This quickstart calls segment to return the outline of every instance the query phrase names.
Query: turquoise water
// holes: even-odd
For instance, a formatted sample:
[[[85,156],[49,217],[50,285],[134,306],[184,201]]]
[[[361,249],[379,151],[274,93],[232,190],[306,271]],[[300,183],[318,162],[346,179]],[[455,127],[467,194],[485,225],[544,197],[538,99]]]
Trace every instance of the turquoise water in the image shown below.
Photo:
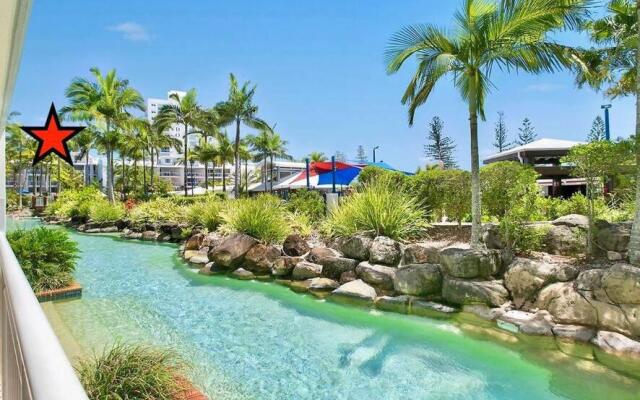
[[[223,277],[203,277],[188,268],[177,256],[177,246],[126,241],[113,237],[84,235],[71,232],[83,252],[76,275],[84,290],[82,299],[59,302],[44,307],[70,355],[86,355],[116,340],[147,343],[175,348],[192,364],[191,378],[214,399],[535,399],[638,399],[640,384],[589,361],[566,357],[549,347],[548,342],[513,346],[499,343],[461,329],[464,325],[345,307],[299,295],[273,283],[236,281]]]

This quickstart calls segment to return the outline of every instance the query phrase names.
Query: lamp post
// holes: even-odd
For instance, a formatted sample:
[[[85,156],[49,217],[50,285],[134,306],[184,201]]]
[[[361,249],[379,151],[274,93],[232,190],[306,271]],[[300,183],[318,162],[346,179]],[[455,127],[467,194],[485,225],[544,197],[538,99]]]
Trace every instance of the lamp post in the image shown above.
[[[306,168],[305,166],[306,176],[306,189],[309,190],[310,188],[310,175],[309,177],[310,171],[310,160],[311,159],[307,158],[305,160]]]
[[[376,150],[381,146],[375,146],[373,149],[373,163],[376,163]]]
[[[610,130],[609,113],[609,109],[613,106],[610,104],[604,104],[606,105],[601,105],[601,109],[604,109],[605,121],[605,139],[610,142]]]

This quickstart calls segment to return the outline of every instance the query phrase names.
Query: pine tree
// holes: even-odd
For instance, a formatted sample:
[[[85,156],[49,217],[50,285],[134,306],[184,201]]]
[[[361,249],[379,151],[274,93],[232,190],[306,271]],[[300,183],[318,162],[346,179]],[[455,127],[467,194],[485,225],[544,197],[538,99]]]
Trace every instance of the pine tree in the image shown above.
[[[508,142],[507,131],[506,125],[504,121],[504,112],[498,112],[498,120],[495,125],[495,141],[492,145],[499,151],[497,152],[502,152],[508,150],[512,147],[512,143]]]
[[[606,131],[604,121],[601,116],[597,116],[593,121],[590,133],[588,135],[588,141],[591,142],[601,141],[606,139]]]
[[[443,122],[439,117],[435,116],[429,124],[429,128],[427,136],[428,145],[424,145],[425,155],[441,164],[444,169],[451,169],[457,167],[454,157],[453,152],[456,146],[452,139],[443,135]]]
[[[346,160],[346,156],[343,152],[339,151],[336,151],[335,154],[335,160],[341,162],[345,162]]]
[[[530,120],[526,117],[523,121],[522,125],[519,129],[519,133],[517,141],[517,145],[524,145],[532,142],[536,139],[537,135],[535,132]]]
[[[357,149],[356,160],[357,161],[360,163],[366,163],[368,162],[368,158],[365,151],[363,146],[361,145],[359,145]]]

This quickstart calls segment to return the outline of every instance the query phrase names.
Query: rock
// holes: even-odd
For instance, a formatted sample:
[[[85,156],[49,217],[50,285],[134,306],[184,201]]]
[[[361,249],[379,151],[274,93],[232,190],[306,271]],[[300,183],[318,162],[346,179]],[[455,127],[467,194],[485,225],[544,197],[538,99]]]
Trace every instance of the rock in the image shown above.
[[[584,254],[586,250],[586,245],[585,232],[581,228],[566,226],[568,225],[553,225],[548,231],[544,239],[545,245],[548,251],[553,254],[572,256],[578,256]]]
[[[416,243],[405,246],[403,257],[403,265],[416,264],[439,264],[439,258],[440,248],[434,244],[424,243]]]
[[[95,233],[99,233],[101,232],[101,228],[87,228],[83,231],[86,233],[90,234]]]
[[[472,314],[481,319],[489,321],[494,321],[506,312],[501,308],[492,308],[486,305],[482,304],[467,304],[462,307],[462,311],[466,313]]]
[[[601,289],[601,283],[602,277],[605,271],[604,269],[590,269],[581,271],[575,281],[576,289],[582,292],[591,292],[596,291]]]
[[[188,259],[189,262],[194,264],[203,265],[208,263],[209,262],[208,257],[206,254],[198,253]]]
[[[400,261],[402,255],[400,243],[397,242],[385,236],[377,236],[372,243],[369,251],[370,255],[368,260],[373,264],[397,265]]]
[[[602,288],[607,294],[609,299],[615,303],[622,304],[640,304],[640,268],[631,265],[619,263],[614,265],[603,273],[601,282]]]
[[[372,264],[366,261],[363,261],[357,266],[355,271],[357,276],[365,282],[381,289],[391,291],[394,287],[394,277],[396,272],[396,268],[382,265]]]
[[[432,318],[437,318],[448,317],[458,312],[459,311],[455,308],[438,303],[430,301],[420,300],[414,299],[410,304],[410,308],[409,313],[415,315]]]
[[[155,231],[147,230],[149,231],[144,231],[142,234],[142,240],[154,241],[158,239],[159,235],[160,234]]]
[[[274,262],[272,266],[271,271],[272,275],[279,277],[287,276],[290,275],[296,265],[297,264],[304,260],[300,257],[280,256]]]
[[[502,241],[500,232],[499,231],[499,226],[495,224],[487,224],[483,226],[482,241],[488,249],[502,249],[505,247]]]
[[[594,328],[578,325],[573,325],[557,324],[552,327],[552,331],[555,336],[559,338],[563,338],[570,339],[575,341],[588,342],[594,337],[596,332]]]
[[[552,222],[553,225],[560,226],[564,226],[581,228],[586,230],[589,224],[588,217],[584,215],[576,214],[570,214],[558,218]]]
[[[508,301],[508,293],[501,281],[497,280],[491,281],[474,281],[458,279],[449,277],[445,277],[443,284],[442,296],[448,303],[457,305],[470,304],[482,304],[495,306],[499,306]]]
[[[281,253],[279,249],[273,246],[264,244],[256,244],[246,253],[244,263],[244,268],[259,275],[270,274],[274,263]]]
[[[348,302],[366,303],[371,304],[376,297],[376,292],[374,288],[370,286],[360,279],[358,279],[342,285],[333,291],[331,298],[339,301],[342,300]]]
[[[637,355],[640,355],[640,342],[631,339],[619,333],[606,331],[598,331],[595,338],[591,342],[606,352],[619,353],[629,353]]]
[[[599,329],[607,331],[614,331],[626,335],[633,335],[632,328],[629,319],[621,307],[621,306],[595,300],[588,300],[596,312],[597,318],[597,325]]]
[[[355,271],[347,271],[343,273],[342,273],[339,280],[340,284],[344,284],[355,280],[357,279],[357,275],[356,275]]]
[[[506,324],[510,324],[516,329],[515,331],[527,334],[551,336],[552,334],[553,321],[551,316],[548,311],[542,310],[535,313],[521,311],[519,310],[511,310],[506,312],[497,319],[499,327],[511,331]]]
[[[307,261],[314,263],[320,263],[324,259],[328,257],[340,257],[343,255],[336,250],[326,247],[313,247],[306,256]]]
[[[318,264],[311,263],[306,261],[301,261],[295,266],[292,272],[292,278],[295,280],[305,280],[318,277],[322,274],[322,266]]]
[[[259,242],[252,237],[245,234],[236,233],[227,237],[216,247],[211,250],[208,255],[210,260],[215,262],[218,266],[226,268],[236,268],[243,264],[247,252]]]
[[[197,250],[185,250],[183,254],[183,258],[188,261],[191,258],[199,254],[199,251]]]
[[[301,235],[297,234],[292,234],[287,236],[283,244],[283,251],[285,255],[298,257],[303,255],[309,252],[310,248],[305,239]]]
[[[227,272],[224,270],[219,269],[221,268],[217,268],[213,262],[210,262],[206,264],[199,270],[199,274],[210,276],[210,275],[221,274]]]
[[[606,251],[619,252],[627,252],[629,243],[631,230],[631,223],[618,223],[612,224],[605,221],[597,221],[595,240],[599,247]]]
[[[610,261],[621,261],[623,258],[622,254],[618,252],[609,250],[608,252],[607,250],[607,259]]]
[[[100,228],[100,232],[103,233],[109,233],[118,232],[118,227],[116,226],[107,226],[109,227]]]
[[[224,239],[225,238],[218,233],[216,232],[211,232],[204,236],[204,237],[202,241],[201,246],[206,246],[212,249],[220,245]]]
[[[369,259],[370,255],[370,248],[374,240],[370,237],[365,235],[356,235],[351,237],[341,238],[338,242],[338,247],[340,250],[346,257],[362,261]]]
[[[316,277],[318,278],[313,278],[309,280],[309,285],[308,287],[310,291],[332,291],[338,288],[341,285],[336,281],[328,278]]]
[[[255,275],[251,272],[246,270],[243,268],[239,268],[235,270],[231,273],[232,277],[242,280],[248,280],[255,279]]]
[[[552,315],[556,322],[564,324],[573,324],[593,326],[597,325],[598,320],[596,311],[592,305],[576,290],[571,282],[565,283],[554,283],[542,289],[539,294],[535,305],[539,308],[548,310]]]
[[[402,313],[406,314],[408,312],[410,300],[410,297],[405,295],[393,297],[394,296],[380,296],[375,299],[375,307],[381,310]]]
[[[189,239],[187,239],[184,246],[186,251],[187,250],[198,250],[203,244],[203,242],[205,235],[201,233],[197,233],[199,234],[192,235]]]
[[[516,308],[520,308],[528,301],[533,301],[536,293],[543,287],[550,283],[563,282],[575,279],[578,274],[577,269],[571,265],[563,264],[552,264],[542,261],[533,260],[524,258],[517,258],[509,267],[504,278],[504,283],[506,287],[510,292]]]
[[[434,264],[411,264],[399,268],[395,273],[393,283],[395,291],[404,294],[418,296],[424,296],[441,293],[442,284],[442,276],[439,265]]]
[[[482,278],[487,279],[499,275],[502,269],[502,260],[500,251],[496,250],[480,250],[456,248],[446,248],[440,252],[440,261],[443,268],[443,272],[451,276],[459,278]]]
[[[349,258],[329,256],[321,258],[318,263],[323,266],[323,275],[329,278],[333,279],[338,280],[343,273],[349,271],[354,271],[357,265],[358,265],[358,261]]]

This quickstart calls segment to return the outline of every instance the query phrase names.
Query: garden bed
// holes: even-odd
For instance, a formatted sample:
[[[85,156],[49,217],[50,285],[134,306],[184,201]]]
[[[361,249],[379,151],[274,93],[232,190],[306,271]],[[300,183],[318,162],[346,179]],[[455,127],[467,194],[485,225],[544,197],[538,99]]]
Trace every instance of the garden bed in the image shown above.
[[[39,302],[42,302],[58,300],[76,298],[82,297],[82,288],[79,283],[74,282],[68,286],[63,288],[41,291],[36,293],[36,296]]]

